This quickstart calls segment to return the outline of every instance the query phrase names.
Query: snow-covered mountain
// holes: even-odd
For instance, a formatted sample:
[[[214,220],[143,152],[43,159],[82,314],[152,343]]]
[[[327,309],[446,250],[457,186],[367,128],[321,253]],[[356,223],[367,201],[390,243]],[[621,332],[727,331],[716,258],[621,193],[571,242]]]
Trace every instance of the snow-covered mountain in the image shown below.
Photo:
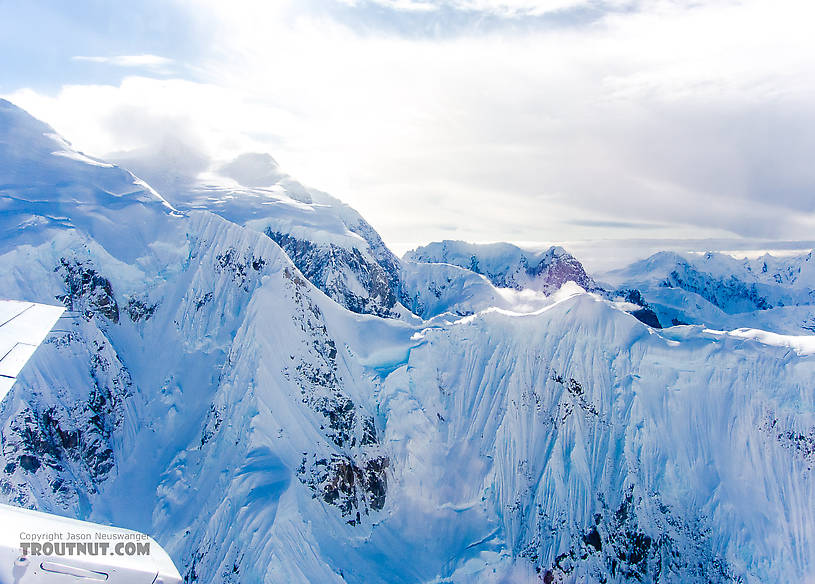
[[[400,260],[394,256],[371,225],[355,210],[324,192],[306,187],[281,171],[275,160],[268,155],[244,154],[218,170],[195,178],[173,181],[161,180],[165,184],[183,184],[183,189],[169,187],[165,194],[176,208],[182,210],[208,210],[230,221],[265,234],[278,244],[308,280],[334,300],[354,312],[391,318],[434,317],[448,312],[460,316],[495,306],[510,310],[539,307],[541,294],[535,294],[535,288],[516,287],[513,291],[498,289],[484,277],[471,271],[431,262]],[[559,289],[560,285],[546,287],[549,292]]]
[[[664,324],[705,324],[714,328],[729,329],[748,326],[785,334],[809,334],[815,330],[815,260],[812,253],[779,257],[767,254],[758,258],[738,259],[724,253],[688,254],[661,252],[625,268],[604,274],[601,279],[617,286],[639,289]]]
[[[531,290],[551,295],[568,282],[572,282],[586,290],[600,295],[613,302],[649,326],[661,328],[662,324],[651,306],[636,287],[622,287],[600,286],[586,272],[580,261],[561,247],[554,246],[542,251],[528,251],[508,243],[476,244],[459,241],[444,240],[420,247],[407,253],[404,259],[406,266],[412,263],[434,266],[436,271],[442,272],[455,266],[468,271],[484,275],[492,284],[506,293],[510,290],[522,291],[528,295]]]
[[[243,155],[216,173],[210,173],[192,182],[185,182],[185,190],[172,190],[167,195],[172,203],[180,210],[205,210],[215,213],[231,222],[265,234],[278,244],[307,278],[333,299],[354,312],[390,317],[398,316],[399,284],[399,267],[397,258],[390,252],[374,229],[353,209],[327,194],[304,186],[281,172],[271,156]]]
[[[475,244],[460,241],[445,240],[420,247],[407,253],[405,258],[419,262],[452,264],[486,276],[494,285],[502,288],[529,289],[550,293],[557,290],[567,281],[572,281],[587,290],[595,289],[596,285],[578,260],[561,247],[557,246],[538,252],[529,252],[509,243]]]
[[[815,577],[815,343],[812,336],[783,336],[755,331],[715,332],[701,326],[647,327],[607,294],[587,292],[551,264],[577,270],[558,250],[524,265],[547,275],[545,286],[522,290],[525,271],[507,263],[501,288],[488,281],[500,273],[481,258],[483,276],[448,259],[396,260],[367,222],[344,204],[275,172],[257,173],[258,158],[164,198],[125,170],[77,153],[42,124],[7,102],[0,102],[0,205],[4,230],[0,245],[0,296],[63,304],[69,309],[0,407],[0,496],[6,502],[147,531],[170,552],[188,582],[394,583],[569,582],[804,582]]]

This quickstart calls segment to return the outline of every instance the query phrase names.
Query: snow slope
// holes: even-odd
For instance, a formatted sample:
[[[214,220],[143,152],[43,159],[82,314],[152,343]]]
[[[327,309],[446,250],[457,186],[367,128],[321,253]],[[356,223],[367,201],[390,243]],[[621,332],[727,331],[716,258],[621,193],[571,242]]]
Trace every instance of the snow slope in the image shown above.
[[[149,532],[169,551],[187,582],[395,583],[568,582],[805,582],[815,577],[815,396],[811,339],[743,330],[724,332],[691,325],[655,331],[628,314],[624,305],[569,283],[547,296],[533,290],[500,290],[475,272],[442,263],[395,262],[394,304],[365,284],[377,281],[369,272],[391,261],[374,230],[339,202],[263,186],[222,186],[189,194],[195,203],[170,195],[171,207],[126,171],[44,143],[51,130],[7,103],[0,112],[0,168],[29,168],[0,192],[8,228],[0,242],[0,296],[62,304],[68,309],[0,406],[0,497],[7,502]]]

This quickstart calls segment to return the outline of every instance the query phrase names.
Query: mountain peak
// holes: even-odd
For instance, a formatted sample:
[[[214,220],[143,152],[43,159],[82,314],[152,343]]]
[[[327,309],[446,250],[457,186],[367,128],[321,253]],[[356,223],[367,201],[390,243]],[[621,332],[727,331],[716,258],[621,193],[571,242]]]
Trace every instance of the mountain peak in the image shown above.
[[[171,211],[171,206],[148,185],[127,171],[115,165],[87,155],[75,149],[50,126],[7,100],[0,100],[0,197],[8,197],[13,193],[14,198],[31,202],[52,202],[80,204],[99,201],[100,198],[115,197],[146,203],[160,203]],[[97,189],[88,189],[88,184],[94,185]]]
[[[496,287],[521,289],[528,288],[549,293],[556,291],[567,281],[573,281],[585,289],[592,289],[597,286],[578,260],[562,247],[556,246],[540,251],[527,251],[513,244],[504,242],[485,244],[479,244],[450,240],[443,240],[420,247],[407,253],[405,258],[419,262],[452,264],[486,276]]]
[[[155,214],[166,215],[179,213],[149,185],[129,172],[115,165],[86,155],[75,149],[49,126],[7,100],[0,100],[0,209],[2,213],[0,227],[6,238],[22,232],[26,237],[47,238],[49,229],[75,228],[109,243],[111,248],[120,250],[123,257],[127,256],[126,236],[144,235],[153,228]]]

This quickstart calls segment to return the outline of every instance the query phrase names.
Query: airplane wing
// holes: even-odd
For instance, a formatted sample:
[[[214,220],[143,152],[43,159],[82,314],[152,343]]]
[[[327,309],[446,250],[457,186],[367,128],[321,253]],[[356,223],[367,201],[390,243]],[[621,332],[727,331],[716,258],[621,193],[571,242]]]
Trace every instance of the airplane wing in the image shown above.
[[[63,306],[55,306],[11,300],[0,300],[0,400],[2,400],[11,388],[22,368],[65,310]]]
[[[57,584],[71,582],[105,582],[121,584],[182,584],[182,579],[166,551],[154,540],[136,532],[42,513],[0,504],[0,583],[37,584]],[[64,312],[64,307],[0,299],[0,401],[8,393],[22,368]],[[75,544],[70,549],[67,542]]]

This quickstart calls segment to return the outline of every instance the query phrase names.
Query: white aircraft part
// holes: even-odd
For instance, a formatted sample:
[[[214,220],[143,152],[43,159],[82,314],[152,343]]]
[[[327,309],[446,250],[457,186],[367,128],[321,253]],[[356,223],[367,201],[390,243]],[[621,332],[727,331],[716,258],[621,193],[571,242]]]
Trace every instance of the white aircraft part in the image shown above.
[[[22,368],[45,338],[64,311],[65,307],[10,300],[0,300],[0,400],[2,400],[11,388]]]
[[[180,584],[182,580],[170,557],[153,539],[138,532],[71,519],[4,505],[0,506],[0,583],[39,584],[108,582],[114,584]],[[77,553],[76,546],[70,551],[66,543],[107,544],[105,554]],[[126,553],[124,546],[127,542],[147,544],[148,553]],[[48,543],[49,554],[22,554],[23,546],[40,543],[39,552]],[[89,548],[101,553],[101,547]],[[125,544],[117,552],[117,544]]]
[[[169,556],[152,538],[136,532],[47,514],[0,504],[0,584],[43,584],[108,582],[116,584],[179,584],[183,581]],[[66,309],[62,307],[10,300],[0,300],[0,401],[11,388],[23,367]]]

